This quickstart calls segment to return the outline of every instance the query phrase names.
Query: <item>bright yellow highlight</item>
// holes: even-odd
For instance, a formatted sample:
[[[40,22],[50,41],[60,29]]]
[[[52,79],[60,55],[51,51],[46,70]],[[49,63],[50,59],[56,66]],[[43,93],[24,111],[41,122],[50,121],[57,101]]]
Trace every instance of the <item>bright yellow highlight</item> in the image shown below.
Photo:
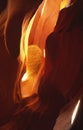
[[[61,3],[60,10],[66,7],[68,7],[70,0],[62,0]]]
[[[28,21],[28,20],[26,17],[23,23],[22,30],[21,42],[20,47],[20,58],[23,63],[24,63],[24,59],[25,61],[27,56],[28,58],[28,42],[29,36],[31,29],[35,16],[35,14],[30,21],[28,26],[27,27]]]

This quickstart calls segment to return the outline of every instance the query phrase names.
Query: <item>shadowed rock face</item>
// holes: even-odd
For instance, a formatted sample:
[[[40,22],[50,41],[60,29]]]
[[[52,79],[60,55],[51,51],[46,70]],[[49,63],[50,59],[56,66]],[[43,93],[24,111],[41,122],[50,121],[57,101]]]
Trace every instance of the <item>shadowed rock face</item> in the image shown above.
[[[7,5],[7,0],[4,0],[0,1],[0,13],[4,10]]]
[[[83,28],[83,19],[82,15],[77,15],[77,12],[80,12],[80,8],[79,7],[78,9],[76,4],[76,8],[73,6],[69,7],[69,9],[65,8],[67,9],[62,10],[59,16],[59,18],[56,27],[55,26],[55,30],[52,34],[51,33],[47,39],[46,48],[46,54],[48,59],[47,62],[48,62],[46,68],[48,68],[50,63],[50,69],[48,70],[46,69],[49,74],[49,77],[52,78],[53,83],[54,83],[57,88],[58,89],[62,92],[64,96],[67,96],[67,93],[71,98],[70,94],[71,95],[70,93],[72,93],[72,97],[76,92],[76,90],[79,90],[79,84],[81,88],[83,85],[82,79],[83,71],[83,41],[82,37],[83,33],[81,29]],[[74,9],[73,14],[69,13]],[[52,73],[52,76],[50,76],[50,73]],[[83,10],[81,13],[83,14]],[[69,17],[70,15],[70,19]],[[67,20],[68,18],[68,22]]]

